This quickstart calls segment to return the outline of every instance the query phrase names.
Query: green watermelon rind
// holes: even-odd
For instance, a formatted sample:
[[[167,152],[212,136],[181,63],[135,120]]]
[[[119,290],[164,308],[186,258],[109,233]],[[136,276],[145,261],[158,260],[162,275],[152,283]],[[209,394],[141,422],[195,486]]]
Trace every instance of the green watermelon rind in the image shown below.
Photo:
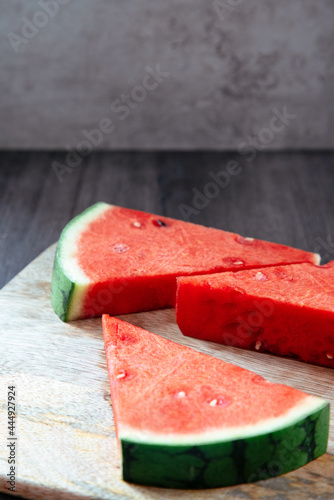
[[[71,298],[75,284],[69,279],[65,275],[60,264],[59,253],[59,245],[57,248],[54,264],[52,276],[51,289],[51,304],[55,312],[60,319],[65,322],[67,320],[69,304],[70,304]]]
[[[97,214],[101,213],[111,206],[103,202],[98,202],[88,208],[80,214],[72,219],[64,228],[59,239],[56,251],[52,276],[51,287],[51,304],[55,312],[60,319],[65,322],[73,319],[77,319],[79,310],[82,305],[82,298],[86,292],[88,283],[79,283],[76,277],[70,276],[69,272],[65,270],[65,261],[67,258],[65,247],[76,244],[75,240],[72,233],[74,229],[87,226],[90,220],[94,220]]]
[[[123,479],[127,482],[149,486],[182,489],[191,489],[214,488],[254,482],[270,478],[296,470],[326,453],[329,431],[329,403],[321,400],[318,409],[285,427],[249,437],[214,443],[200,444],[173,445],[138,442],[120,438],[123,467]]]

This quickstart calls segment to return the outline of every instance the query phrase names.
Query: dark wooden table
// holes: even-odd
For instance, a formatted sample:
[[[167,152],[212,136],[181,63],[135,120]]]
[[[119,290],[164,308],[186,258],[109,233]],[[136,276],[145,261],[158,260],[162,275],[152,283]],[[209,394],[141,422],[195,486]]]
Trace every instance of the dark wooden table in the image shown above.
[[[49,245],[56,241],[64,225],[74,216],[91,204],[99,200],[182,219],[184,214],[179,207],[182,203],[193,208],[194,189],[203,193],[207,184],[213,181],[210,172],[226,171],[228,161],[238,161],[240,173],[232,176],[227,187],[219,187],[218,194],[211,198],[206,206],[190,216],[190,221],[298,247],[312,251],[317,249],[323,257],[323,262],[334,259],[334,154],[326,153],[260,154],[251,162],[239,154],[194,152],[190,153],[95,153],[85,158],[82,164],[63,176],[63,182],[59,181],[52,167],[53,160],[63,164],[65,155],[61,153],[0,153],[0,288]],[[207,188],[209,193],[215,194],[214,189]]]
[[[0,157],[0,289],[34,258],[57,239],[63,227],[71,218],[96,201],[102,201],[177,218],[185,218],[185,210],[191,213],[189,221],[237,232],[242,234],[319,252],[323,263],[334,259],[334,153],[312,153],[260,154],[253,160],[235,153],[182,152],[128,152],[124,153],[96,152],[85,158],[81,165],[63,174],[61,183],[52,166],[54,161],[65,164],[65,153],[33,152],[21,152],[17,153],[1,152]],[[222,180],[220,186],[212,184],[215,174]],[[0,499],[13,498],[0,493]],[[285,499],[284,492],[280,492],[280,499]],[[231,171],[231,161],[237,162]],[[227,177],[227,171],[234,172]]]

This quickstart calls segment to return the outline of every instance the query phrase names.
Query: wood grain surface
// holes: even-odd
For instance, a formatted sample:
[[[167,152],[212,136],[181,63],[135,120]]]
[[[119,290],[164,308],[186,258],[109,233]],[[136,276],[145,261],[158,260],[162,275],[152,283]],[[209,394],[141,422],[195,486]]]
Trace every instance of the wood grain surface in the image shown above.
[[[329,454],[299,470],[281,477],[250,485],[196,492],[141,487],[128,484],[121,480],[100,318],[64,324],[60,321],[50,307],[50,282],[55,246],[47,250],[0,291],[0,309],[2,313],[1,345],[3,349],[0,380],[1,393],[0,460],[0,491],[7,491],[6,479],[8,451],[5,446],[7,433],[6,418],[6,389],[9,384],[17,387],[17,448],[18,474],[16,482],[16,494],[31,499],[111,499],[143,499],[194,498],[198,500],[228,498],[276,498],[279,490],[282,499],[301,498],[311,492],[314,498],[328,498],[334,491],[334,424],[332,415]],[[122,318],[170,339],[254,371],[274,382],[281,382],[330,400],[334,405],[333,370],[309,365],[295,361],[218,345],[182,336],[175,322],[175,311],[171,309],[123,316]]]
[[[84,158],[81,164],[59,182],[52,168],[52,161],[64,162],[66,153],[24,152],[16,153],[0,152],[0,288],[4,285],[46,248],[57,240],[64,225],[74,216],[96,201],[103,201],[181,219],[180,202],[192,206],[195,190],[202,192],[214,173],[224,170],[230,160],[237,161],[241,168],[240,173],[190,220],[194,222],[321,253],[323,263],[334,259],[334,153],[298,153],[260,154],[251,162],[239,154],[199,152],[187,153],[122,152],[94,153]],[[192,494],[131,486],[114,479],[118,475],[108,381],[99,319],[64,326],[51,311],[49,303],[49,284],[52,255],[51,250],[0,291],[0,366],[3,373],[0,385],[0,426],[3,433],[4,405],[6,386],[11,373],[16,374],[19,388],[20,447],[19,466],[26,479],[20,482],[20,494],[28,498],[52,499],[105,498],[117,489],[118,498],[175,498],[193,496],[200,498],[318,499],[334,500],[334,459],[330,454],[297,471],[282,477],[255,484]],[[334,372],[329,387],[327,374],[320,366],[311,368],[317,378],[309,377],[309,367],[300,363],[261,354],[238,351],[238,358],[234,358],[236,350],[207,343],[207,352],[257,371],[258,359],[266,359],[263,365],[264,375],[271,380],[288,383],[302,389],[307,382],[312,393],[322,395],[333,385]],[[183,338],[175,328],[173,311],[161,311],[143,315],[131,315],[131,322],[149,328],[151,322],[157,333],[164,335],[174,331],[175,340],[197,347],[196,340]],[[47,469],[55,470],[51,494],[47,476]],[[3,440],[1,435],[1,448],[0,474],[3,479]],[[61,453],[55,459],[53,450],[56,444]],[[10,499],[9,495],[0,493],[0,500]],[[48,488],[47,494],[41,483]],[[66,485],[66,494],[61,493]]]

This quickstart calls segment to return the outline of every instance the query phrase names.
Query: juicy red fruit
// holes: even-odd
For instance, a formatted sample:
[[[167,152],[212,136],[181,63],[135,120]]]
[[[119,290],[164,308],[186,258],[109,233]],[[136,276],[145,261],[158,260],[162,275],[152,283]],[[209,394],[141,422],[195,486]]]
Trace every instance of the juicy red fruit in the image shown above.
[[[222,273],[211,276],[186,277],[178,279],[177,304],[177,321],[182,333],[186,335],[227,345],[294,358],[307,362],[328,367],[334,367],[334,262],[326,266],[314,266],[310,264],[300,264],[244,271],[236,273]]]

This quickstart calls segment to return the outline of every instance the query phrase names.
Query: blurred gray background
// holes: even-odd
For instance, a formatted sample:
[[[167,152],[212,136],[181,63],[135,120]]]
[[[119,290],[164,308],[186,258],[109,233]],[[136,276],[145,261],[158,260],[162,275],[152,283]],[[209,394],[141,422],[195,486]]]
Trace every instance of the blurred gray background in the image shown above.
[[[328,149],[333,147],[333,120],[334,1],[328,0],[172,0],[0,0],[1,16],[0,149],[57,149],[90,147],[96,149],[203,149],[236,150],[245,153],[253,146],[259,150]],[[158,64],[163,76],[153,76]]]

